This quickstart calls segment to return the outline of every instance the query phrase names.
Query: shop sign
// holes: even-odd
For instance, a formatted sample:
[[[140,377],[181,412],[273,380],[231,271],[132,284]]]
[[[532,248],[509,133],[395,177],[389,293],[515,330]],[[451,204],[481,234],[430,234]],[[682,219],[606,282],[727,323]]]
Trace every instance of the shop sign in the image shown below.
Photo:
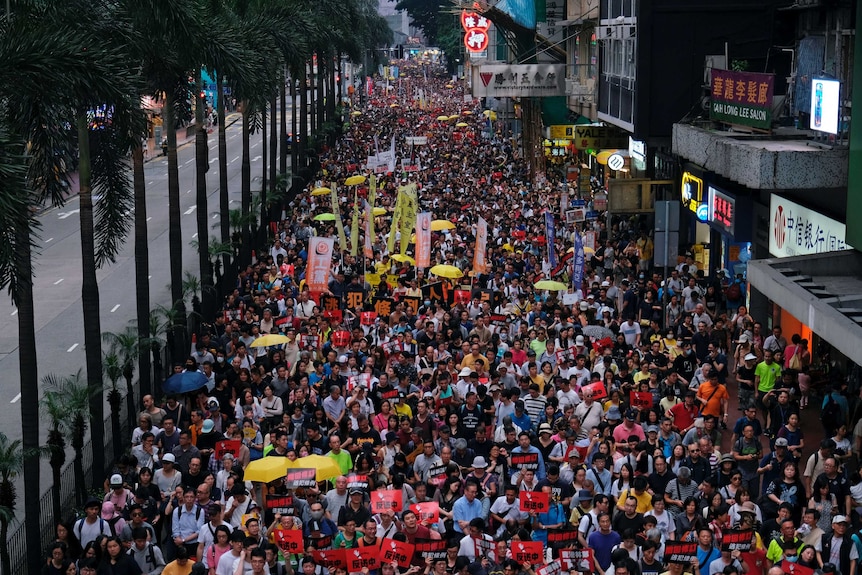
[[[645,161],[646,151],[646,147],[644,142],[633,139],[630,135],[629,140],[629,156],[641,162]]]
[[[608,159],[607,165],[611,170],[618,171],[623,168],[625,164],[625,160],[622,155],[618,154],[612,154]]]
[[[774,74],[767,74],[711,69],[711,94],[710,119],[731,124],[743,125],[766,130],[771,129],[771,111],[774,82]]]
[[[854,249],[845,242],[846,225],[827,217],[815,211],[773,194],[770,201],[770,221],[769,250],[772,255],[778,257],[787,257]]]
[[[682,176],[681,199],[683,206],[687,209],[696,214],[698,213],[698,209],[703,203],[703,180],[689,172],[684,172]]]
[[[708,186],[708,221],[716,228],[732,236],[734,236],[735,199],[727,194],[721,192],[713,186]]]
[[[534,97],[565,96],[565,65],[559,64],[495,64],[473,66],[473,81],[472,85],[474,97],[498,98],[503,97]]]
[[[465,31],[464,44],[468,51],[474,54],[486,51],[489,42],[488,31],[490,27],[490,21],[485,17],[475,13],[462,11],[461,18],[462,27]]]

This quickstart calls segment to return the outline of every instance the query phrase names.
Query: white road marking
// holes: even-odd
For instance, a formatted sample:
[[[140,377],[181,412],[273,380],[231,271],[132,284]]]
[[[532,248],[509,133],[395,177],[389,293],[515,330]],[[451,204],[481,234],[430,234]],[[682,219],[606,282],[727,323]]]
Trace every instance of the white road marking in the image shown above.
[[[195,211],[197,206],[196,205],[192,205],[191,207],[184,212],[184,215],[189,215]]]
[[[186,191],[186,194],[190,194],[192,190],[190,189]]]
[[[188,165],[192,163],[193,161],[194,163],[195,158],[193,158],[188,161],[184,163],[184,165]]]
[[[21,397],[21,393],[19,393],[9,402],[13,404],[18,402],[19,401]]]
[[[65,212],[58,212],[58,219],[65,219],[75,214],[80,212],[79,208]]]
[[[229,202],[229,204],[232,204],[236,202],[238,200],[231,199]]]
[[[64,278],[61,278],[56,281],[55,281],[53,285],[58,285],[64,281]]]
[[[209,164],[212,164],[218,161],[218,158],[217,157],[209,161]]]
[[[253,148],[258,147],[256,146],[260,145],[260,142],[255,143],[252,147]]]
[[[150,275],[148,275],[148,279],[151,279],[153,277]]]
[[[252,162],[256,162],[258,161],[263,157],[259,155],[257,156],[256,156],[250,161]]]
[[[77,348],[79,344],[77,343],[76,343],[71,346],[71,347],[67,349],[67,353],[71,353],[73,351]]]
[[[111,308],[110,313],[114,313],[121,305],[122,304],[117,304]]]
[[[151,185],[154,184],[154,181],[151,181],[147,182],[147,185]]]
[[[213,214],[212,219],[217,219],[219,218],[219,214]]]
[[[234,158],[231,160],[231,164],[232,163],[239,159],[240,157],[238,156]]]
[[[14,316],[16,316],[18,312],[18,310],[16,309],[9,315]]]
[[[151,217],[149,217],[145,220],[148,222],[153,218]]]
[[[196,233],[192,235],[192,239],[197,238],[198,234],[199,233]]]
[[[49,242],[53,241],[54,238],[52,237],[45,240],[45,243],[49,243]]]

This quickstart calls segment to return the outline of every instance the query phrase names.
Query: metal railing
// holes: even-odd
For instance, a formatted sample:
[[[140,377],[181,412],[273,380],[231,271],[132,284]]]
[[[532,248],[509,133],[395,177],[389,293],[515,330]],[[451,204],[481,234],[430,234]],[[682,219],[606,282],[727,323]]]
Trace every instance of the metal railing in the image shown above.
[[[24,523],[19,521],[14,527],[10,526],[10,532],[7,539],[12,574],[31,573],[37,572],[40,566],[31,566],[27,569],[27,547]],[[74,469],[74,451],[62,470],[60,476],[60,507],[64,514],[69,514],[75,506],[76,484]],[[40,509],[39,522],[42,546],[44,547],[55,538],[55,522],[59,519],[54,516],[52,488],[49,488],[40,498]],[[120,406],[120,420],[121,438],[114,438],[111,434],[110,411],[103,422],[106,440],[104,448],[107,455],[105,474],[113,468],[113,445],[115,440],[132,439],[130,431],[125,399]],[[82,448],[82,462],[86,486],[92,485],[93,474],[92,465],[93,459],[92,440],[88,438]],[[137,398],[138,381],[134,383],[133,392]]]

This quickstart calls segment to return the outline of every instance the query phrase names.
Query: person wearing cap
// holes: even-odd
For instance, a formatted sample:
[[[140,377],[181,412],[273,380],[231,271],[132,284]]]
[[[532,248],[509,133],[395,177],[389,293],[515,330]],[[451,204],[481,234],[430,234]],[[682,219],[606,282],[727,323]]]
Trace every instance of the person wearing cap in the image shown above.
[[[788,443],[786,438],[776,438],[773,451],[762,457],[757,473],[761,476],[762,487],[764,490],[775,480],[780,480],[784,477],[783,472],[784,465],[788,462],[796,463],[796,460],[788,448]]]
[[[646,437],[642,426],[636,423],[637,413],[632,407],[626,410],[624,422],[615,428],[613,434],[614,441],[619,445],[625,444],[631,436],[636,436],[638,441],[644,441]]]

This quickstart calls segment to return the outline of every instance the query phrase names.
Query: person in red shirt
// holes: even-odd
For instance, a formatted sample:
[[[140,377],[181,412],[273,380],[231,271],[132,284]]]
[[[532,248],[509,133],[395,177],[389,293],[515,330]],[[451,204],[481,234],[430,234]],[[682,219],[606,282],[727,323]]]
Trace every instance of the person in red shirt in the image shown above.
[[[406,536],[408,543],[415,545],[417,540],[440,539],[441,537],[437,531],[433,531],[424,525],[419,524],[416,514],[411,510],[405,510],[402,515],[403,528],[401,532]],[[425,561],[420,553],[415,553],[411,565],[421,567],[425,567]]]
[[[682,436],[694,426],[694,422],[700,416],[700,411],[695,402],[695,392],[689,390],[685,395],[683,403],[676,404],[666,412],[666,416],[672,418],[674,427]]]

